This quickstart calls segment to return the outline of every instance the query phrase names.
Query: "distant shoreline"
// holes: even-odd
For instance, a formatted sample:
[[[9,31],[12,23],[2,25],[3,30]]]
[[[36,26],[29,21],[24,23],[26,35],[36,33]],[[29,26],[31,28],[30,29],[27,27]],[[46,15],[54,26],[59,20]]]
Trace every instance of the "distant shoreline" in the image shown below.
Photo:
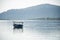
[[[60,18],[32,18],[30,19],[0,19],[1,20],[60,20]]]
[[[34,18],[32,19],[28,19],[31,20],[60,20],[60,18]]]

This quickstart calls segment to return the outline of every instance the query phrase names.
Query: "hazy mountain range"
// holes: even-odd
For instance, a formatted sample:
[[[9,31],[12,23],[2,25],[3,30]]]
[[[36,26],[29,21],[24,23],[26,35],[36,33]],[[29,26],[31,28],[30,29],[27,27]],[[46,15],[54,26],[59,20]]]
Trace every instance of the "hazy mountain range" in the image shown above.
[[[1,13],[0,16],[0,20],[4,19],[11,20],[18,20],[16,19],[21,20],[27,19],[40,18],[45,18],[50,17],[51,18],[55,18],[59,17],[60,19],[60,6],[53,5],[49,4],[42,4],[40,5],[34,6],[22,9],[13,9],[9,10],[6,12]]]

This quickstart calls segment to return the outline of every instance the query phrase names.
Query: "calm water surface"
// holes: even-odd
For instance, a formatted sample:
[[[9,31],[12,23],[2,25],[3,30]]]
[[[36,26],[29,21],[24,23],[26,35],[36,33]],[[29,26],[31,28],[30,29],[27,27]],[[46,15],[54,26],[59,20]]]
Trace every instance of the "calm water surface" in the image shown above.
[[[14,21],[24,22],[23,25],[23,32],[19,32],[21,31],[17,32],[18,30],[14,32],[13,27],[13,21],[15,20],[0,20],[0,40],[60,40],[60,20],[16,20]]]

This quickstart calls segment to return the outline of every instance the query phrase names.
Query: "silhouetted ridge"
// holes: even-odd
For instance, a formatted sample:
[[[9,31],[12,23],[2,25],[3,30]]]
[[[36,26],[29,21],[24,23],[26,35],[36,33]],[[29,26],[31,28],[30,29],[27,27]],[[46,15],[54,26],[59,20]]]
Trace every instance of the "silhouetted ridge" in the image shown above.
[[[9,10],[6,12],[1,13],[0,16],[0,20],[4,19],[5,20],[22,20],[35,18],[48,18],[46,17],[53,18],[51,17],[56,18],[60,18],[60,6],[53,5],[49,4],[41,4],[43,5],[39,5],[26,8],[22,9],[15,9]]]

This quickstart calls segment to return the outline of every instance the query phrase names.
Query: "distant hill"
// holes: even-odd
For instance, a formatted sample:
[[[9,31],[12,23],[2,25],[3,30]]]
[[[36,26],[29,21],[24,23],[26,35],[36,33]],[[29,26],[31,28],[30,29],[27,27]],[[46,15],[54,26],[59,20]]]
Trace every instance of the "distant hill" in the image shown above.
[[[6,12],[1,13],[0,16],[0,20],[23,20],[27,19],[40,18],[45,18],[49,17],[53,18],[51,17],[55,18],[59,17],[60,19],[60,6],[53,5],[49,4],[42,4],[40,5],[34,6],[22,9],[13,9],[9,10]]]

